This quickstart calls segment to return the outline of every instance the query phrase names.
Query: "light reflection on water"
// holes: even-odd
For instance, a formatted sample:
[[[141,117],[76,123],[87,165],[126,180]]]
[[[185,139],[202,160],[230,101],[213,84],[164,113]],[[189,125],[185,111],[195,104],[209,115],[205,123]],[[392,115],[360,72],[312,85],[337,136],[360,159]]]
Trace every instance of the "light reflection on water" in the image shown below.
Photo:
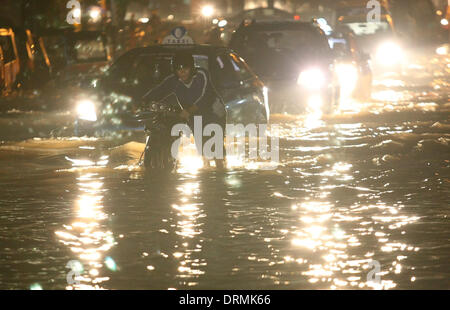
[[[424,120],[422,112],[432,113],[436,106],[432,104],[414,104],[414,108],[422,109],[415,121],[410,114],[390,119],[365,119],[360,110],[378,109],[377,103],[369,107],[348,104],[346,108],[350,111],[333,116],[311,114],[278,120],[281,164],[274,170],[259,169],[258,163],[247,163],[238,158],[230,158],[230,169],[224,172],[201,168],[201,159],[188,153],[177,172],[168,176],[145,172],[134,164],[123,161],[115,162],[107,155],[84,157],[76,151],[61,152],[43,161],[39,154],[26,154],[24,162],[34,168],[22,172],[31,174],[25,186],[22,180],[10,180],[14,169],[6,167],[0,181],[12,189],[0,195],[5,207],[0,220],[9,230],[4,232],[7,240],[17,238],[44,239],[46,243],[35,246],[7,244],[4,251],[10,258],[1,262],[5,269],[23,263],[33,262],[31,271],[18,270],[30,283],[10,280],[7,287],[25,287],[35,282],[44,288],[89,289],[248,288],[341,289],[444,288],[448,275],[448,204],[449,134],[448,111]],[[66,263],[72,260],[78,261],[83,267],[77,279],[81,284],[68,284]],[[27,225],[7,226],[24,218],[31,213],[35,214],[43,230],[31,230]],[[69,214],[64,217],[56,216],[58,211],[48,211],[43,218],[38,213],[53,204]],[[373,261],[380,262],[379,283],[367,275],[374,269]],[[89,148],[82,149],[84,155],[102,149],[100,141],[92,141]],[[128,146],[139,156],[140,144],[134,143],[113,151],[127,153]],[[29,188],[37,186],[34,197],[20,200]],[[50,267],[32,259],[35,247],[39,249],[39,259],[46,262]],[[44,141],[33,141],[32,145],[43,149]],[[385,92],[382,96],[391,96],[395,102],[397,94]],[[44,165],[55,159],[58,167]],[[50,228],[56,240],[49,239],[47,234]],[[410,103],[400,103],[400,111]],[[40,199],[46,203],[41,205],[33,199]],[[22,142],[19,147],[26,148],[28,143]],[[49,272],[55,268],[59,274]],[[385,106],[376,112],[383,113]]]
[[[166,280],[167,288],[246,286],[256,287],[392,289],[397,287],[399,280],[410,283],[416,278],[413,268],[402,264],[421,249],[404,237],[408,226],[420,220],[420,216],[404,212],[404,202],[385,201],[382,197],[389,196],[392,179],[382,185],[363,181],[373,174],[363,171],[371,161],[361,161],[361,157],[342,152],[347,148],[363,148],[370,154],[377,138],[361,123],[335,125],[331,127],[321,121],[312,127],[295,129],[287,127],[287,133],[310,144],[294,147],[304,161],[293,170],[283,167],[276,171],[248,174],[243,163],[223,175],[210,171],[201,171],[187,159],[174,179],[160,181],[172,188],[168,204],[164,195],[152,197],[152,204],[159,204],[165,211],[150,205],[151,212],[162,212],[167,215],[157,217],[166,228],[160,230],[156,249],[146,248],[145,253],[151,253],[141,267],[155,283],[148,287],[164,287],[157,282],[163,270],[169,270],[173,280]],[[101,288],[102,281],[113,289],[116,276],[132,279],[137,275],[102,274],[103,262],[114,242],[112,237],[114,228],[103,230],[95,228],[109,217],[104,212],[103,199],[105,194],[115,197],[114,193],[105,193],[102,177],[87,174],[80,177],[78,185],[82,194],[77,202],[78,216],[66,233],[74,235],[70,230],[79,231],[70,247],[86,268],[81,285],[68,288]],[[409,126],[379,127],[377,133],[400,134],[409,130]],[[375,275],[380,276],[380,283],[368,277],[373,260],[380,262],[381,268]],[[148,177],[145,173],[135,179],[138,184]],[[143,184],[145,191],[156,184],[151,179],[149,184]],[[284,164],[289,166],[290,157],[283,157]],[[138,217],[145,205],[141,205],[136,211]],[[130,203],[140,204],[135,197]],[[408,281],[401,276],[407,272]],[[163,240],[170,240],[169,244],[162,244]],[[122,264],[131,264],[122,258]],[[392,174],[394,170],[380,173]],[[154,189],[151,194],[159,194]],[[360,138],[367,142],[361,144]]]
[[[70,225],[63,225],[64,230],[59,230],[55,232],[59,242],[68,247],[75,256],[74,261],[78,261],[80,266],[77,270],[73,277],[73,282],[68,284],[66,289],[101,289],[102,282],[111,279],[103,274],[105,268],[112,270],[116,269],[114,260],[106,254],[116,243],[112,232],[105,229],[104,222],[108,219],[108,215],[104,211],[103,200],[104,194],[107,190],[103,188],[103,178],[96,173],[81,173],[77,179],[77,183],[80,193],[74,206],[76,213],[76,217]],[[75,162],[74,165],[79,166],[80,162]]]

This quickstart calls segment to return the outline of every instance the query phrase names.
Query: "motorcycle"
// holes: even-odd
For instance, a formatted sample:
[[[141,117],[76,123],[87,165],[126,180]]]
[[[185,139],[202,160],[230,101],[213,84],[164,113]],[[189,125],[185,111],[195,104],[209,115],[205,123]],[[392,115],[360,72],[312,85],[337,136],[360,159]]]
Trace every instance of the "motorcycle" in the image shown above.
[[[167,105],[156,102],[149,103],[143,106],[147,107],[137,114],[137,119],[145,125],[146,145],[139,161],[141,166],[143,164],[146,169],[150,169],[169,170],[176,169],[177,161],[171,154],[171,148],[173,143],[178,137],[173,137],[171,134],[172,127],[182,121],[180,115],[181,108],[175,104]]]

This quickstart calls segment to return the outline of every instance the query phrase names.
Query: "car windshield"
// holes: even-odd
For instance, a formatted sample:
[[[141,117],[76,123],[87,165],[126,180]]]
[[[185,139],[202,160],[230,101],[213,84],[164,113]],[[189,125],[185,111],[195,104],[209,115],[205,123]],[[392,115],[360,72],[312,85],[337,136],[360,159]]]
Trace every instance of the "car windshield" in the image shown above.
[[[287,29],[289,30],[265,31],[254,31],[245,36],[242,42],[236,42],[237,45],[242,44],[242,48],[238,47],[237,50],[241,50],[250,65],[258,75],[265,76],[270,76],[274,78],[285,78],[289,76],[294,76],[298,74],[296,67],[303,62],[318,61],[320,62],[330,59],[330,48],[326,38],[315,32],[310,30],[296,29]]]
[[[118,82],[128,82],[138,87],[151,88],[159,84],[169,75],[173,73],[171,64],[173,56],[172,54],[143,53],[132,57],[124,57],[119,59],[116,63],[112,65],[107,74],[112,78]],[[193,55],[195,62],[195,66],[205,69],[208,69],[208,55]]]
[[[284,19],[282,18],[290,19],[292,18],[291,14],[290,14],[286,12],[276,10],[268,8],[263,8],[265,9],[253,10],[247,11],[242,14],[241,14],[237,17],[241,19],[250,18],[255,18],[262,19],[266,18],[270,19],[271,18],[276,19],[274,18],[279,18]]]
[[[349,22],[344,24],[349,28],[358,36],[365,36],[369,35],[382,34],[390,32],[390,27],[388,22],[386,21],[382,21],[378,22]]]
[[[261,31],[251,32],[246,39],[247,39],[249,45],[257,46],[261,48],[276,50],[283,50],[301,54],[320,53],[328,52],[329,50],[326,40],[320,37],[318,34],[311,31],[301,30],[280,30],[278,31]]]

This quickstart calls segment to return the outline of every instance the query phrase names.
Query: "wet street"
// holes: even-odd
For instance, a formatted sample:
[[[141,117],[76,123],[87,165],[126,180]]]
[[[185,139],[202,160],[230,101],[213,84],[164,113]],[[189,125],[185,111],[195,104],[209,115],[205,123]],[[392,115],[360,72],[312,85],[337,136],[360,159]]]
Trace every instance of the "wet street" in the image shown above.
[[[422,289],[450,289],[450,223],[450,118],[448,58],[429,59],[431,64],[425,68],[413,65],[407,79],[396,76],[376,78],[371,102],[342,101],[340,111],[325,116],[318,111],[295,115],[272,115],[273,135],[279,137],[280,161],[275,170],[267,170],[264,162],[241,162],[231,159],[225,172],[199,168],[195,159],[187,153],[176,174],[160,175],[143,171],[137,164],[144,146],[144,137],[114,139],[51,137],[50,131],[70,119],[70,112],[13,108],[4,110],[0,116],[0,289],[81,289],[88,288],[111,289]]]

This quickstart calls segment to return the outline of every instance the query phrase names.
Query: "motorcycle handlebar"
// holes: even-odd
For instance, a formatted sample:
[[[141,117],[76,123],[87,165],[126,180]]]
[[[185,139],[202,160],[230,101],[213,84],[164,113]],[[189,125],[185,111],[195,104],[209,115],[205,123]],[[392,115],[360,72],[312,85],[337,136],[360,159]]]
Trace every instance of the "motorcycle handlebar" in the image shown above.
[[[179,106],[175,104],[166,104],[161,102],[153,101],[152,102],[144,103],[142,106],[144,111],[157,112],[176,112],[181,110]]]
[[[181,110],[179,106],[174,104],[167,105],[160,102],[156,102],[152,101],[153,102],[144,103],[140,106],[142,107],[138,113],[136,114],[136,118],[140,121],[144,121],[150,119],[156,115],[154,114],[167,113],[171,113],[175,114],[180,112]]]

